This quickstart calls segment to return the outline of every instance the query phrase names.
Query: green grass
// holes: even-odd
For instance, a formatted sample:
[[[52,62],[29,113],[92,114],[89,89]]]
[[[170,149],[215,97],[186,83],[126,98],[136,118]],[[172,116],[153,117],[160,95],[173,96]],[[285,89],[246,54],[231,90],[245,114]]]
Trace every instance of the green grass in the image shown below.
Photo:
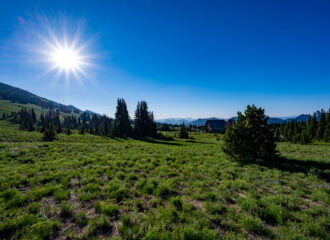
[[[330,233],[329,185],[330,145],[322,143],[307,145],[279,143],[278,148],[283,159],[276,163],[272,163],[241,165],[228,159],[221,150],[222,135],[214,134],[189,133],[193,139],[168,141],[152,140],[145,141],[104,138],[87,134],[81,135],[74,131],[72,135],[59,134],[54,142],[41,142],[42,134],[36,132],[18,131],[17,126],[5,121],[0,121],[0,239],[63,239],[67,237],[71,239],[254,239],[327,239]]]

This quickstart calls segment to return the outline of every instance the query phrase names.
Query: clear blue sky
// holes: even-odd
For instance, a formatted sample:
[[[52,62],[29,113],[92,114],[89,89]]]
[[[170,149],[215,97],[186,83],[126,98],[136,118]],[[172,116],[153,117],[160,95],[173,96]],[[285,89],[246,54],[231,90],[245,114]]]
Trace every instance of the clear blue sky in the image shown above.
[[[0,81],[22,88],[44,97],[66,104],[72,104],[80,108],[113,115],[117,97],[124,97],[127,103],[132,117],[137,101],[146,100],[158,119],[168,117],[230,117],[243,110],[248,103],[266,108],[266,113],[272,116],[287,116],[313,112],[330,106],[330,1],[264,1],[219,1],[156,1],[149,0],[137,1],[100,1],[96,0],[86,1],[30,1],[2,0],[0,14]],[[62,33],[64,18],[67,22],[68,35],[73,36],[77,27],[83,26],[81,33],[81,42],[91,40],[85,51],[95,56],[91,60],[96,66],[85,69],[87,77],[83,77],[82,84],[77,84],[75,80],[70,79],[70,86],[64,85],[64,79],[55,80],[54,74],[43,74],[47,66],[39,60],[35,50],[44,48],[38,35],[39,15],[48,19],[55,32]]]

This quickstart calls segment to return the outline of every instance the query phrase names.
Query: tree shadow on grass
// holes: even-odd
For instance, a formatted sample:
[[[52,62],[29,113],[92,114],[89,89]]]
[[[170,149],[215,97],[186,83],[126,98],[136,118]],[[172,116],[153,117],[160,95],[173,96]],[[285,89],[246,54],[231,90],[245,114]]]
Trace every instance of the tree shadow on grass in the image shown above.
[[[128,138],[122,138],[110,136],[99,136],[102,137],[104,139],[111,140],[115,140],[121,142],[122,142],[126,139]]]
[[[182,146],[182,144],[173,142],[163,141],[158,140],[153,138],[135,138],[135,140],[137,140],[150,143],[157,144],[171,145],[174,146]]]
[[[213,143],[201,141],[191,140],[187,140],[184,142],[193,143],[206,144],[211,144]]]
[[[276,169],[293,173],[300,173],[298,172],[305,173],[305,174],[310,173],[318,177],[318,178],[326,180],[328,183],[330,180],[330,161],[329,163],[321,162],[310,160],[301,160],[291,159],[283,157],[280,157],[275,160],[270,161],[266,161],[261,164],[262,165],[272,169],[276,168]]]

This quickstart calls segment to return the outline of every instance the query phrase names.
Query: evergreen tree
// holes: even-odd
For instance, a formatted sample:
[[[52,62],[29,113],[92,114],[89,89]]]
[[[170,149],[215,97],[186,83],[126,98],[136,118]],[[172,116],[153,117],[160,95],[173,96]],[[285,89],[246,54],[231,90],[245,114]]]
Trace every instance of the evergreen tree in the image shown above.
[[[300,124],[303,126],[301,132],[299,142],[303,144],[308,144],[312,142],[312,139],[310,135],[309,134],[308,128],[307,127],[307,123],[303,122]]]
[[[49,120],[46,125],[46,128],[44,132],[43,139],[45,141],[51,141],[55,140],[56,134],[54,124],[53,122]]]
[[[321,113],[320,119],[319,121],[316,135],[316,139],[319,140],[323,140],[324,138],[325,131],[326,127],[326,113],[322,108]]]
[[[20,112],[19,113],[19,118],[17,118],[15,122],[19,122],[20,126],[19,127],[20,130],[23,130],[34,131],[34,125],[33,127],[34,122],[33,117],[34,119],[35,115],[33,116],[34,111],[29,111],[25,108],[21,108]]]
[[[31,112],[31,116],[32,124],[38,123],[37,122],[37,118],[33,108],[32,108]]]
[[[186,139],[190,138],[189,137],[187,129],[185,125],[183,123],[180,127],[179,136],[179,138]]]
[[[82,124],[83,125],[79,126],[78,133],[82,135],[85,134],[85,126]]]
[[[103,115],[101,123],[100,132],[101,135],[104,136],[109,136],[110,131],[109,129],[109,125],[106,115]]]
[[[58,134],[63,132],[63,130],[61,124],[57,127],[56,131]]]
[[[314,140],[316,136],[317,128],[317,118],[315,113],[314,112],[313,117],[310,118],[308,122],[308,134],[312,140]]]
[[[91,134],[95,134],[98,135],[99,133],[99,119],[95,113],[92,117],[90,125],[90,132]]]
[[[163,131],[170,131],[170,128],[168,124],[166,123],[165,123],[161,125],[160,130]]]
[[[139,103],[138,101],[137,107],[135,112],[134,125],[134,132],[136,136],[148,136],[149,127],[149,123],[148,108],[147,103],[144,101],[140,101]]]
[[[146,102],[145,101],[142,101],[138,102],[137,107],[135,112],[134,127],[134,132],[137,137],[146,136],[156,137],[157,133],[157,128],[155,123],[153,113],[148,111],[148,107]]]
[[[238,112],[238,118],[237,122],[233,124],[231,128],[226,129],[225,138],[225,142],[223,148],[224,152],[232,158],[243,163],[249,162],[253,162],[257,160],[270,160],[276,157],[277,155],[275,142],[275,138],[272,130],[268,124],[268,117],[264,113],[264,109],[248,105],[244,113]]]
[[[153,137],[157,137],[157,126],[154,120],[154,117],[153,112],[149,112],[148,115],[148,132],[149,136]]]
[[[324,141],[329,142],[330,142],[330,108],[328,111],[326,122],[326,126],[324,135],[323,139],[324,137]]]
[[[126,104],[124,100],[125,99],[118,99],[117,102],[117,106],[116,110],[114,123],[113,130],[113,135],[119,137],[128,137],[132,136],[132,128],[130,122],[129,114],[128,113]]]
[[[30,131],[34,131],[34,127],[32,121],[29,121],[28,124],[28,129],[26,130]]]
[[[70,135],[72,133],[71,130],[70,117],[65,117],[64,120],[65,133],[68,135]]]

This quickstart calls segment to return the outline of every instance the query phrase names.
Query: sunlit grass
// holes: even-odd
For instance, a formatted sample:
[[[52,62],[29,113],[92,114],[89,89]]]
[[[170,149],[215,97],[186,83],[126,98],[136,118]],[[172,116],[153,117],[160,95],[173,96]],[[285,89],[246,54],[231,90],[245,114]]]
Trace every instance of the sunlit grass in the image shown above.
[[[16,126],[4,121],[0,121],[0,237],[6,239],[43,239],[67,236],[74,239],[108,239],[113,236],[119,239],[215,239],[223,238],[232,239],[257,238],[290,239],[326,239],[329,234],[329,200],[330,186],[322,174],[328,169],[302,169],[297,167],[289,170],[258,164],[242,165],[227,159],[221,150],[222,136],[217,134],[189,134],[194,139],[184,140],[147,142],[130,139],[112,139],[87,134],[81,135],[75,132],[71,135],[59,134],[54,142],[41,142],[41,133],[18,131]],[[310,161],[320,162],[329,164],[330,158],[329,145],[302,145],[279,143],[279,150],[285,157],[303,162]]]

